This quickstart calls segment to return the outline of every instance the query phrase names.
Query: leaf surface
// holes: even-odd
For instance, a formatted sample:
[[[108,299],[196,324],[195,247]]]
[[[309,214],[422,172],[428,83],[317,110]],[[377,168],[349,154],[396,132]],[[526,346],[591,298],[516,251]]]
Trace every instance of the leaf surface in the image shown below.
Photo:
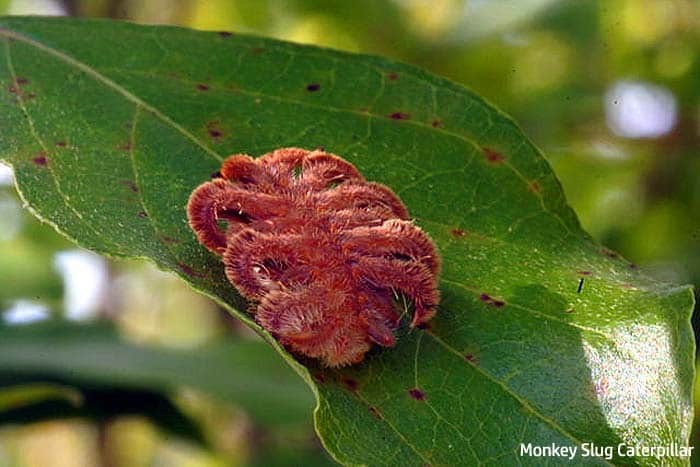
[[[685,444],[690,431],[694,344],[689,321],[692,299],[691,289],[653,282],[621,257],[595,244],[581,229],[545,159],[508,117],[463,87],[409,66],[381,59],[237,35],[99,21],[8,18],[0,21],[0,106],[0,155],[14,167],[20,193],[37,215],[83,246],[113,256],[148,258],[221,303],[264,336],[308,382],[317,394],[316,426],[328,450],[341,463],[403,465],[541,464],[542,459],[520,455],[520,444],[578,446],[582,443],[648,445]],[[197,243],[186,222],[185,205],[191,191],[218,169],[223,158],[231,153],[258,155],[285,146],[322,147],[353,162],[367,179],[387,184],[403,198],[416,222],[435,239],[443,260],[440,308],[428,330],[403,330],[396,348],[373,351],[360,366],[328,371],[295,361],[245,313],[246,306],[225,278],[220,261]],[[581,464],[607,463],[607,459],[578,457]],[[654,459],[638,457],[631,462],[645,464]],[[670,463],[688,463],[672,457]]]

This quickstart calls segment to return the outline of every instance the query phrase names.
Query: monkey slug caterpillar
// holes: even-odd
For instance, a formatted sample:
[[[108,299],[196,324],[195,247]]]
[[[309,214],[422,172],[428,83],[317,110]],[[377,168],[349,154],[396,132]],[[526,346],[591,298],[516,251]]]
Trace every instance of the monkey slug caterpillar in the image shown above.
[[[187,210],[190,225],[203,245],[223,258],[227,277],[243,296],[255,303],[253,311],[256,321],[291,351],[319,359],[327,366],[341,366],[360,362],[374,343],[388,347],[395,344],[394,330],[399,327],[400,315],[393,301],[397,292],[410,299],[415,307],[411,327],[425,323],[434,315],[439,299],[436,280],[439,269],[439,259],[432,240],[410,221],[406,208],[394,193],[384,185],[366,181],[352,164],[332,154],[295,148],[283,148],[254,159],[246,155],[234,155],[224,161],[219,178],[202,184],[191,195]]]

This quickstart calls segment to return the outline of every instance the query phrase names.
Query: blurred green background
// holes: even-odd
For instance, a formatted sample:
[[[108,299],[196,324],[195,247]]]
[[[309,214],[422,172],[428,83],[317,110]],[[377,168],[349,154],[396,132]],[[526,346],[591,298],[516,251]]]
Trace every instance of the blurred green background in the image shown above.
[[[690,0],[217,0],[205,1],[151,0],[147,2],[127,0],[0,0],[1,14],[41,14],[121,18],[143,23],[174,24],[200,29],[245,32],[352,51],[377,54],[415,64],[465,84],[513,116],[550,161],[586,231],[660,280],[700,285],[700,1]],[[189,387],[166,394],[175,414],[197,426],[197,434],[174,430],[141,407],[129,414],[67,416],[51,421],[31,402],[48,398],[71,400],[74,389],[63,383],[16,385],[18,378],[6,378],[0,363],[0,427],[0,466],[151,466],[306,465],[333,464],[313,435],[310,412],[281,426],[260,424],[241,407]],[[125,342],[192,353],[220,341],[257,339],[211,302],[194,294],[175,278],[141,262],[111,261],[76,248],[22,209],[8,169],[0,170],[0,331],[38,321],[109,322]],[[700,431],[696,426],[693,442],[700,447]],[[300,396],[299,405],[310,402]],[[697,335],[700,321],[694,320]]]

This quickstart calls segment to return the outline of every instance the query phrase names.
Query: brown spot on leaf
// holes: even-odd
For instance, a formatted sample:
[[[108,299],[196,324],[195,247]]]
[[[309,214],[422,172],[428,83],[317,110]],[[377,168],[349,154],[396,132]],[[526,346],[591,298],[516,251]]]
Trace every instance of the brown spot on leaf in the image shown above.
[[[16,83],[17,84],[21,86],[24,85],[28,83],[28,81],[26,78],[22,77],[17,77],[15,81]]]
[[[391,72],[387,74],[387,78],[392,81],[395,81],[399,79],[399,74],[395,72]]]
[[[389,118],[397,120],[406,120],[410,119],[410,115],[406,113],[400,112],[395,112],[391,114],[390,113]]]
[[[470,353],[468,353],[464,355],[465,360],[466,360],[476,365],[478,362],[477,358],[474,354]]]
[[[310,83],[312,84],[308,84],[306,88],[308,92],[315,92],[319,90],[320,90],[320,84],[314,83]]]
[[[56,148],[57,147],[61,147],[60,148],[66,147],[67,143],[64,141],[59,141],[55,143]]]
[[[132,150],[133,146],[131,142],[130,141],[121,144],[117,146],[117,149],[122,151],[126,151],[128,152]]]
[[[528,183],[528,190],[532,192],[537,194],[541,193],[541,187],[538,181],[535,180]]]
[[[426,396],[424,391],[418,388],[413,388],[408,391],[408,392],[411,397],[415,400],[418,401],[424,401]]]
[[[380,410],[375,406],[370,406],[369,408],[370,414],[371,412],[373,416],[379,420],[383,420],[383,416]]]
[[[343,378],[342,382],[346,389],[350,391],[355,391],[358,389],[359,385],[357,381],[351,378]]]
[[[43,151],[39,153],[36,157],[32,158],[32,162],[37,165],[42,166],[46,166],[48,163],[48,158],[47,158],[45,153]]]
[[[583,276],[587,276],[591,274],[591,272],[586,270],[580,270],[582,271],[578,271],[578,274]]]
[[[223,133],[219,127],[219,121],[215,120],[207,122],[207,127],[209,136],[215,139],[219,139],[223,137]]]
[[[176,239],[172,237],[167,236],[163,236],[162,239],[164,243],[169,244],[175,244],[180,243],[180,240]]]
[[[148,216],[148,214],[144,211],[139,211],[137,215],[141,218],[147,218]]]
[[[229,37],[233,35],[231,32],[225,31],[219,31],[218,34],[219,36],[224,37]]]
[[[138,193],[139,191],[138,187],[136,185],[133,181],[129,180],[123,180],[122,183],[125,186],[130,190],[135,193]]]
[[[196,87],[198,91],[207,91],[210,89],[209,85],[203,83],[199,83]]]
[[[628,267],[631,269],[635,270],[639,269],[639,266],[634,263],[629,263]]]
[[[196,277],[197,273],[189,266],[183,263],[177,263],[178,268],[185,274],[190,277]]]
[[[488,304],[497,308],[502,308],[505,304],[505,302],[501,300],[496,299],[485,293],[482,293],[479,297],[480,300]]]
[[[253,47],[252,49],[251,47],[251,52],[255,54],[260,54],[265,50],[264,47]]]
[[[616,259],[620,257],[619,256],[618,253],[615,252],[606,248],[602,248],[601,251],[601,253],[610,258]]]
[[[441,128],[443,127],[443,123],[441,119],[434,119],[431,124],[433,128]]]
[[[451,229],[450,232],[454,237],[462,237],[466,236],[466,232],[464,230],[457,228],[453,228],[455,229]]]
[[[489,148],[484,147],[482,150],[486,158],[490,163],[495,164],[501,164],[504,160],[503,156],[499,153]]]

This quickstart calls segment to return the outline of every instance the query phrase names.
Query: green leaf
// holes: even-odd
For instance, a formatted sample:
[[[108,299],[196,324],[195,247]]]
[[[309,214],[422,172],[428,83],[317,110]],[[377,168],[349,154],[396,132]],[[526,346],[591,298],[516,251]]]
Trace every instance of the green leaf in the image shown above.
[[[221,303],[265,337],[313,388],[319,398],[315,424],[326,447],[338,461],[350,464],[540,464],[544,459],[518,456],[520,444],[569,446],[626,444],[653,446],[687,442],[692,414],[693,340],[689,320],[693,300],[690,288],[656,283],[616,254],[597,246],[582,230],[547,162],[509,118],[461,86],[415,68],[386,60],[249,37],[101,21],[8,18],[0,21],[1,132],[0,155],[15,168],[19,191],[35,213],[81,245],[112,256],[148,258]],[[311,363],[300,364],[254,323],[240,297],[226,280],[220,262],[197,243],[186,222],[185,205],[191,191],[216,171],[225,155],[241,152],[256,155],[284,146],[323,147],[352,161],[368,179],[387,184],[403,198],[419,225],[435,239],[443,259],[440,308],[428,331],[404,330],[395,348],[372,351],[361,365],[339,370],[324,370]],[[612,462],[653,463],[654,458],[615,456]],[[605,459],[579,456],[579,464],[606,463]],[[687,464],[687,459],[674,457],[668,463]]]
[[[235,341],[226,340],[202,348],[180,351],[142,347],[122,341],[111,328],[101,325],[78,325],[56,322],[25,326],[0,327],[0,386],[30,382],[54,381],[76,387],[103,390],[97,396],[104,396],[104,390],[144,391],[169,394],[182,387],[189,387],[206,393],[220,401],[236,404],[245,409],[256,421],[268,425],[286,425],[302,423],[308,419],[308,412],[313,405],[308,389],[275,355],[263,342],[243,340]]]

